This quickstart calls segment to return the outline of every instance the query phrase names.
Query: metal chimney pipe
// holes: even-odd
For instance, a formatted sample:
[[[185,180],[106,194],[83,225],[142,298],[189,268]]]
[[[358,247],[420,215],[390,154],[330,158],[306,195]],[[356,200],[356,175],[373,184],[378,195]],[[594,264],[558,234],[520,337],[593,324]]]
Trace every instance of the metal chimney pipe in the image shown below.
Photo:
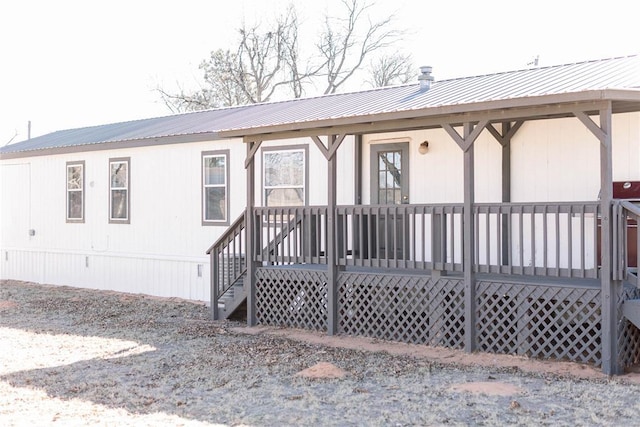
[[[423,66],[419,68],[421,73],[418,78],[420,85],[420,91],[426,91],[430,89],[431,85],[435,78],[431,74],[432,70],[432,66]]]

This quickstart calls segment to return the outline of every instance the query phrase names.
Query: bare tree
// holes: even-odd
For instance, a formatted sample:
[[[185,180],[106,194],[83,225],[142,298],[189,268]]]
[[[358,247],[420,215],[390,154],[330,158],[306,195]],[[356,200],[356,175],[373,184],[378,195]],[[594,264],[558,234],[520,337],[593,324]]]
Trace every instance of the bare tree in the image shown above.
[[[400,53],[394,53],[392,54],[384,55],[371,62],[369,71],[370,75],[369,83],[374,87],[383,87],[395,84],[402,84],[407,83],[413,79],[415,72],[411,56]]]
[[[296,10],[292,5],[265,31],[258,25],[251,27],[242,26],[238,31],[238,45],[235,51],[220,49],[212,52],[209,59],[201,63],[200,69],[204,71],[204,86],[194,93],[188,93],[181,89],[179,93],[173,94],[158,88],[165,103],[174,112],[269,101],[277,93],[299,97],[305,94],[305,85],[326,78],[325,94],[334,93],[357,71],[374,52],[380,51],[395,41],[401,33],[391,27],[393,16],[378,22],[372,22],[367,13],[374,3],[364,3],[360,0],[342,0],[345,10],[344,18],[325,17],[319,41],[313,49],[306,49],[308,56],[301,58],[298,33],[300,26]]]
[[[324,66],[327,86],[324,91],[325,94],[333,93],[355,73],[372,53],[387,47],[400,37],[401,32],[392,27],[393,15],[377,22],[372,22],[367,13],[374,3],[363,3],[358,0],[343,0],[342,2],[346,9],[347,14],[346,18],[335,18],[325,17],[325,29],[317,46],[324,60]],[[360,31],[363,22],[367,22],[364,31]]]
[[[164,103],[171,112],[175,113],[187,111],[193,111],[202,110],[214,107],[223,106],[211,100],[211,90],[204,88],[202,88],[198,91],[191,93],[186,93],[183,88],[178,85],[179,89],[179,93],[169,93],[159,86],[155,89],[160,95]]]
[[[244,28],[240,30],[241,39],[235,63],[235,67],[228,70],[230,76],[251,103],[266,101],[270,99],[276,89],[281,83],[275,80],[283,64],[283,43],[282,26],[279,22],[275,31],[268,31],[264,34],[260,33],[258,27],[253,27],[248,30]]]

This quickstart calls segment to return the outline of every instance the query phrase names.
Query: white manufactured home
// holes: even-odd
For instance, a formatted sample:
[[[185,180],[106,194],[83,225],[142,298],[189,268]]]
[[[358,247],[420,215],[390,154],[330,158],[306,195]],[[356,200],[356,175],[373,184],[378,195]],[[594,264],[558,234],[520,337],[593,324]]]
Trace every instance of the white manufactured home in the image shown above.
[[[1,192],[0,278],[188,298],[210,302],[213,318],[223,318],[245,308],[248,324],[271,324],[463,349],[571,360],[600,366],[611,375],[640,362],[640,292],[637,279],[639,210],[631,199],[640,198],[640,57],[632,56],[434,82],[427,67],[418,84],[200,112],[56,132],[0,149]]]

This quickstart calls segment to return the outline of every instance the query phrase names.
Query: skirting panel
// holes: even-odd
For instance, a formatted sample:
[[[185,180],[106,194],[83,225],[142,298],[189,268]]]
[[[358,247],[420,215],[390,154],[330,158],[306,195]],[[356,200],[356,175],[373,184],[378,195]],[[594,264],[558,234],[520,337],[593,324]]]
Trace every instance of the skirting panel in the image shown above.
[[[525,355],[530,357],[541,358],[562,359],[585,363],[601,365],[601,305],[599,289],[515,284],[511,283],[477,282],[477,342],[479,350],[488,352]]]
[[[327,331],[327,277],[325,272],[321,271],[294,269],[258,268],[256,272],[256,316],[259,324],[283,326],[323,331]]]
[[[632,299],[636,299],[640,298],[640,289],[630,285],[622,288],[622,296],[618,299],[619,331],[619,339],[618,343],[619,359],[622,366],[629,366],[640,363],[640,330],[625,318],[622,316],[622,305],[625,300]]]
[[[434,279],[427,276],[407,276],[359,273],[340,273],[338,281],[338,328],[340,333],[372,337],[381,339],[454,348],[464,348],[464,311],[463,280],[456,278],[444,278]]]
[[[209,266],[207,257],[191,258],[158,258],[129,254],[56,252],[35,250],[2,249],[0,259],[0,279],[19,280],[43,284],[70,286],[133,293],[138,293],[163,297],[175,297],[200,301],[210,301]]]
[[[477,281],[476,286],[476,348],[480,351],[503,354],[515,354],[536,358],[566,360],[600,366],[602,362],[601,291],[596,288],[510,283],[494,281]],[[459,349],[464,349],[464,281],[460,278],[353,272],[340,272],[338,276],[337,303],[338,333],[395,341]],[[258,268],[256,275],[256,312],[258,323],[323,331],[327,331],[327,275],[324,271],[272,268]],[[622,318],[620,309],[618,357],[622,367],[640,363],[640,330]],[[640,290],[626,287],[618,297],[620,307],[625,299],[640,298]]]

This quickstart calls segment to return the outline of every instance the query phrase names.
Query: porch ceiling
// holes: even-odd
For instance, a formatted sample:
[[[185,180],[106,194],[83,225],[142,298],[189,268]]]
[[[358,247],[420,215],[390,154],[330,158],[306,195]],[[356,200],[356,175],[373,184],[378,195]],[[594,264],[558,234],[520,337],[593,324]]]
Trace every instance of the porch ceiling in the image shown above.
[[[607,89],[515,98],[415,109],[399,110],[374,114],[366,114],[338,117],[309,121],[305,121],[223,130],[218,133],[221,138],[244,137],[245,141],[269,140],[332,134],[364,134],[419,129],[438,128],[445,124],[454,126],[469,122],[477,122],[484,120],[494,123],[519,120],[524,121],[573,116],[576,110],[593,116],[610,103],[614,114],[628,112],[640,111],[640,90],[632,89]]]

